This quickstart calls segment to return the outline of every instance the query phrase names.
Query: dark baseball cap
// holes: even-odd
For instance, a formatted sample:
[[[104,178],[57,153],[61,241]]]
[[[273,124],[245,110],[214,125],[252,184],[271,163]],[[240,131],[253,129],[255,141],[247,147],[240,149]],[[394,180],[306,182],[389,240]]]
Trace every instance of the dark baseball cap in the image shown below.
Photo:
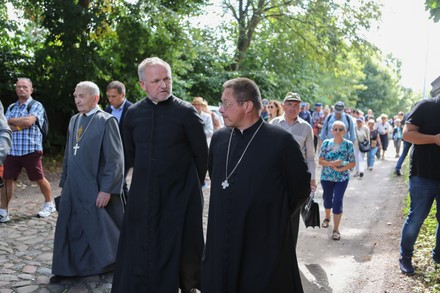
[[[339,113],[339,114],[343,112],[345,108],[345,106],[343,102],[342,101],[338,101],[334,106],[335,113]]]

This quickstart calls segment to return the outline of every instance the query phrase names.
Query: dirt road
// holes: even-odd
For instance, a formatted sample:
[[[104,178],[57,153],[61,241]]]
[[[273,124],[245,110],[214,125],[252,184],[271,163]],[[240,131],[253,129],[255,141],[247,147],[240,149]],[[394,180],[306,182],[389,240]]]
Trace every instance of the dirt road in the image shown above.
[[[344,198],[344,211],[340,228],[341,240],[335,241],[331,239],[332,225],[328,228],[307,228],[301,223],[297,252],[305,292],[412,292],[410,286],[405,283],[398,267],[400,233],[403,221],[403,214],[402,210],[407,188],[402,178],[396,178],[392,173],[397,160],[393,151],[389,151],[385,160],[378,160],[373,171],[366,171],[363,178],[351,178],[349,185]],[[317,193],[317,200],[320,205],[322,222],[324,215],[324,211],[322,203],[322,189],[319,185]]]

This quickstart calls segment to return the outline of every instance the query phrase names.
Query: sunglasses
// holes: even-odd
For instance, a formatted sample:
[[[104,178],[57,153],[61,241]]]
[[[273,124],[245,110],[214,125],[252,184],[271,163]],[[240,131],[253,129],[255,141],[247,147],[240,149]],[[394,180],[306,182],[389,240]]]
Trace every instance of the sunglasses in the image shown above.
[[[336,132],[343,132],[344,130],[344,128],[333,128],[332,130]]]
[[[271,109],[275,107],[271,105],[272,106],[268,106],[268,108],[272,108]]]

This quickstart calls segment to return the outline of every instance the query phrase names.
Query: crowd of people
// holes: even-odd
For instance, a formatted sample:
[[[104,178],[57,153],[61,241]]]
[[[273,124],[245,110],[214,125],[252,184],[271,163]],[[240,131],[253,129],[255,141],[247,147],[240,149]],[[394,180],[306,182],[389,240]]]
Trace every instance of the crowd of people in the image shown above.
[[[341,100],[330,107],[319,102],[314,103],[314,109],[310,109],[310,104],[301,100],[298,116],[312,127],[313,131],[313,141],[316,153],[319,155],[319,151],[323,141],[333,137],[331,131],[331,126],[335,121],[339,120],[343,122],[345,126],[345,131],[344,138],[351,141],[354,147],[356,161],[354,177],[363,177],[365,169],[372,171],[376,159],[380,159],[385,160],[385,154],[389,146],[391,140],[395,149],[396,158],[399,158],[402,150],[402,159],[396,167],[395,175],[401,176],[400,169],[411,145],[403,140],[403,127],[405,123],[404,113],[401,111],[389,118],[387,114],[383,113],[377,117],[375,117],[372,110],[368,109],[366,114],[360,110],[348,108]],[[278,101],[263,99],[263,107],[261,117],[270,123],[275,118],[284,116],[284,104]],[[358,144],[365,141],[368,142],[368,151],[359,150]]]
[[[303,292],[296,254],[296,247],[301,207],[317,186],[316,163],[322,166],[319,182],[322,186],[325,216],[321,226],[329,229],[333,217],[331,238],[336,241],[341,239],[340,227],[343,210],[343,199],[351,176],[363,178],[365,168],[372,172],[376,158],[384,160],[389,140],[393,141],[398,158],[403,140],[403,149],[394,173],[399,176],[402,160],[413,143],[415,155],[411,169],[411,201],[417,202],[421,193],[426,197],[421,204],[412,206],[402,232],[400,267],[404,273],[415,273],[411,261],[415,239],[435,197],[439,200],[438,168],[440,139],[439,125],[428,125],[421,112],[430,106],[429,114],[435,115],[438,105],[419,104],[406,116],[401,112],[389,119],[385,113],[376,118],[370,108],[366,114],[359,110],[347,108],[341,100],[330,107],[316,102],[313,111],[298,93],[288,92],[283,101],[262,99],[258,85],[248,78],[235,78],[224,82],[218,113],[210,110],[204,97],[194,97],[191,103],[173,96],[171,66],[157,57],[144,59],[138,66],[139,82],[147,97],[133,104],[127,99],[124,84],[115,80],[108,84],[106,94],[110,105],[103,110],[99,106],[100,88],[91,81],[78,82],[74,90],[74,100],[78,113],[71,117],[68,128],[60,182],[61,194],[54,203],[49,182],[45,179],[42,164],[42,132],[38,126],[45,121],[44,106],[32,98],[32,82],[27,78],[20,78],[16,84],[17,101],[8,107],[5,115],[0,110],[0,161],[4,166],[5,185],[2,189],[0,219],[3,224],[10,221],[8,206],[13,194],[14,181],[25,167],[30,181],[37,181],[45,200],[38,216],[45,217],[58,210],[54,241],[51,284],[61,282],[67,278],[96,275],[114,271],[112,292],[177,292],[179,288],[184,292],[279,292]],[[206,176],[211,179],[209,217],[205,243],[202,222],[203,192]],[[433,252],[434,261],[439,262],[440,253],[437,245]],[[132,169],[132,179],[129,187],[125,178]],[[429,160],[430,164],[427,170],[421,167]],[[406,119],[410,127],[402,129]]]

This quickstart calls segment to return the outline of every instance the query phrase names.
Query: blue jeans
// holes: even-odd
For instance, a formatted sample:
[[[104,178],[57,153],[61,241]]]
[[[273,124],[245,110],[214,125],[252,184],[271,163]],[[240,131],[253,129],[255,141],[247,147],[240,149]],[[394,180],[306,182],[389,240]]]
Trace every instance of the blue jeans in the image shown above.
[[[413,257],[414,245],[418,236],[421,226],[428,215],[432,206],[434,199],[436,199],[437,209],[436,219],[438,223],[440,220],[440,180],[427,179],[417,176],[411,176],[409,184],[410,200],[410,210],[407,218],[403,226],[400,247],[400,253],[402,257]],[[440,260],[440,235],[439,226],[437,223],[436,236],[436,245],[432,252],[433,258]]]
[[[376,152],[378,151],[378,147],[376,145],[376,147],[369,149],[371,150],[367,152],[367,166],[368,168],[372,168],[374,165]]]
[[[402,165],[407,155],[412,144],[408,142],[404,141],[403,142],[403,149],[401,154],[397,162],[395,169],[396,171],[400,171]]]

